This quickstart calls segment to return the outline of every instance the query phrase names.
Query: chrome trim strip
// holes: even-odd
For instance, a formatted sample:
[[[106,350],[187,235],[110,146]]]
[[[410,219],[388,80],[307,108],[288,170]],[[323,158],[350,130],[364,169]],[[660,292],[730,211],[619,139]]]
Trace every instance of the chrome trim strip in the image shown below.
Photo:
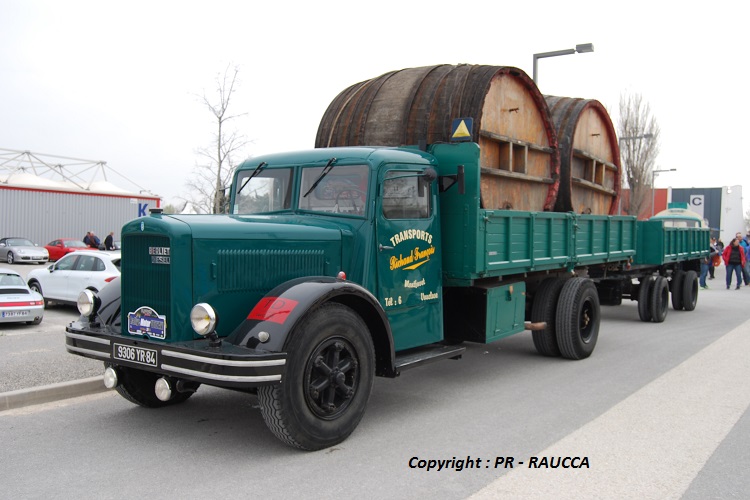
[[[108,359],[111,358],[111,354],[107,352],[96,351],[72,346],[66,345],[66,349],[69,351],[76,352],[84,354],[106,358]]]
[[[66,332],[66,336],[78,340],[87,341],[109,345],[111,344],[110,340],[78,334]]]
[[[162,364],[161,368],[165,370],[206,379],[228,382],[266,382],[281,381],[281,375],[247,376],[238,376],[224,375],[208,373],[177,367],[170,365]]]
[[[214,365],[244,367],[257,367],[280,366],[285,365],[287,359],[265,360],[252,360],[244,361],[219,359],[189,354],[164,349],[160,352],[164,356],[183,359],[191,361],[201,362]]]

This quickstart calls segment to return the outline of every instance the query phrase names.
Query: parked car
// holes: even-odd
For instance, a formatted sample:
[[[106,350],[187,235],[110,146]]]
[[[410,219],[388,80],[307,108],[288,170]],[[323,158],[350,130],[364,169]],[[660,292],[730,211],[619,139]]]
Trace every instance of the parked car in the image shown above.
[[[36,269],[28,273],[27,279],[29,287],[41,294],[46,302],[53,301],[71,304],[75,304],[80,293],[86,289],[96,292],[100,290],[108,283],[120,275],[120,267],[121,253],[116,251],[108,252],[102,252],[94,250],[78,250],[62,257],[60,260],[44,269]]]
[[[50,259],[47,251],[44,247],[40,247],[28,239],[20,237],[7,237],[0,239],[0,259],[10,264],[28,262],[33,263],[44,264]]]
[[[9,268],[4,268],[0,267],[0,323],[19,322],[24,322],[35,325],[41,323],[44,313],[44,299],[39,293],[30,289],[24,281],[23,277],[15,271]]]
[[[69,253],[79,250],[89,248],[84,242],[75,238],[62,238],[51,241],[44,248],[48,251],[49,257],[49,261],[54,261],[58,260]]]

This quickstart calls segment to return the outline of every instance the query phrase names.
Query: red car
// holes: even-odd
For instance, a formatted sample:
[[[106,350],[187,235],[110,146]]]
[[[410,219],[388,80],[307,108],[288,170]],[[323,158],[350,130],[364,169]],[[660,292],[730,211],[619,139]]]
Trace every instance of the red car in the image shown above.
[[[52,241],[45,246],[49,254],[49,261],[55,261],[72,252],[75,251],[88,248],[88,246],[80,240],[73,238],[61,238]]]

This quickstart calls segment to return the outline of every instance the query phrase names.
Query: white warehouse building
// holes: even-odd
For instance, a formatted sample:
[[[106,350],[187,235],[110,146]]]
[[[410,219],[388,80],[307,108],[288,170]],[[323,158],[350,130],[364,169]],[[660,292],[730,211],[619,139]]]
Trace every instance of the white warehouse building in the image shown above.
[[[82,239],[88,231],[93,231],[103,242],[106,235],[113,230],[118,241],[122,226],[127,222],[140,216],[148,215],[149,209],[161,207],[161,198],[149,192],[132,193],[105,180],[84,180],[74,171],[74,167],[63,165],[60,160],[75,161],[77,166],[82,160],[36,154],[25,151],[0,150],[0,237],[25,237],[42,246],[57,238],[73,238]],[[87,161],[89,170],[93,167],[99,167],[106,179],[105,163]],[[50,179],[50,174],[56,174],[61,180]],[[54,158],[54,165],[49,159]]]

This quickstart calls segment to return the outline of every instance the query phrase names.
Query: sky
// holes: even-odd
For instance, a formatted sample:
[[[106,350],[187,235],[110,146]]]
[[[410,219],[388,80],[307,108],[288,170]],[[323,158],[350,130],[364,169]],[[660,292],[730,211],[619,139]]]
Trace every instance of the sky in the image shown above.
[[[538,60],[538,86],[543,94],[600,100],[616,125],[620,95],[640,93],[661,127],[658,169],[677,169],[657,176],[656,188],[742,186],[745,210],[750,203],[750,163],[745,152],[750,102],[746,97],[749,6],[748,2],[570,1],[503,2],[478,0],[470,2],[383,0],[376,2],[326,1],[315,2],[181,1],[0,0],[0,148],[104,161],[113,170],[175,205],[190,194],[187,183],[197,165],[206,163],[198,151],[210,146],[216,126],[201,97],[215,98],[216,78],[228,68],[239,68],[239,78],[231,106],[233,126],[249,141],[238,157],[312,148],[320,119],[331,101],[348,86],[397,69],[442,64],[482,64],[518,67],[532,75],[533,54],[571,48],[580,43],[593,43],[594,52]],[[132,186],[116,177],[111,181],[127,189]]]

